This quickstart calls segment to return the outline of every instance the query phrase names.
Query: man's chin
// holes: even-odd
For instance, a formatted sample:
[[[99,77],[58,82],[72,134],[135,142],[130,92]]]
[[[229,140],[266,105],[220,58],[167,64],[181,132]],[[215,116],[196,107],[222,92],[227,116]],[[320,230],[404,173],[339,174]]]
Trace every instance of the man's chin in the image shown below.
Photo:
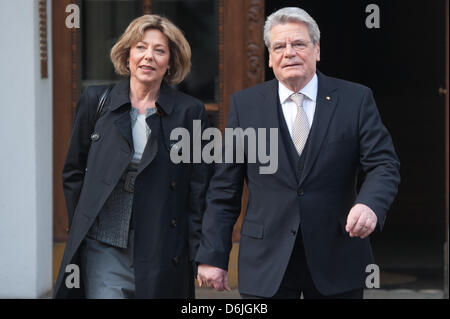
[[[303,82],[305,78],[305,75],[302,73],[298,72],[294,74],[290,74],[287,76],[285,76],[285,81],[287,82],[294,83]]]

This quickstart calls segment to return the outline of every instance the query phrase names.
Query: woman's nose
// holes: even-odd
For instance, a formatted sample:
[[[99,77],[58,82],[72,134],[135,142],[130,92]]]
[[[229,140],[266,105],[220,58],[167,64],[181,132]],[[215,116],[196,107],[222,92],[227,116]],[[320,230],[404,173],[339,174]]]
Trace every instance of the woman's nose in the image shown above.
[[[147,60],[152,60],[153,58],[153,53],[151,49],[149,49],[146,51],[145,58]]]

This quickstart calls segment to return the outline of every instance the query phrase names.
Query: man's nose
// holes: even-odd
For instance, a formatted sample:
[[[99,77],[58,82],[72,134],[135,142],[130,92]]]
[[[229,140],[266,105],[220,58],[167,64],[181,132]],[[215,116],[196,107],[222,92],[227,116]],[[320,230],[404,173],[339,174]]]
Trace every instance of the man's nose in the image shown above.
[[[287,57],[291,57],[295,55],[295,51],[290,43],[287,43],[286,45],[285,52],[285,56]]]

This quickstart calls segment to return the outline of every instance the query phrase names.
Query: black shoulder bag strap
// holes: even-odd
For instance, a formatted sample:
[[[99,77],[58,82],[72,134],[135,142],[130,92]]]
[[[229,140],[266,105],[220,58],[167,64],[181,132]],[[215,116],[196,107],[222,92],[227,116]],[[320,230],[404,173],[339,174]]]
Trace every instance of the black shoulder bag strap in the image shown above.
[[[90,137],[91,141],[97,140],[99,137],[98,133],[95,132],[95,127],[97,122],[100,117],[104,107],[104,105],[108,97],[110,92],[113,87],[113,85],[109,85],[102,94],[99,99],[95,116],[94,121],[91,125],[91,132],[92,132]]]
[[[111,85],[107,87],[100,97],[99,100],[93,124],[92,123],[92,127],[91,140],[95,132],[95,127],[96,123],[100,117],[102,113],[105,103],[108,98],[109,94],[112,89],[114,85]]]
[[[94,125],[100,117],[104,107],[104,105],[106,101],[113,86],[114,85],[109,85],[102,94],[99,100],[99,102],[97,108],[95,120]]]

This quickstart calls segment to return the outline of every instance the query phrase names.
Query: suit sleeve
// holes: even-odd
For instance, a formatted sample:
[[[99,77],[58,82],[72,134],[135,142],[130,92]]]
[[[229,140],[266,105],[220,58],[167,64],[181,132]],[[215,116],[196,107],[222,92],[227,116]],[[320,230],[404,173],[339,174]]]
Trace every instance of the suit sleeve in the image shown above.
[[[377,216],[379,229],[382,230],[386,217],[387,212],[397,193],[398,186],[400,182],[400,163],[395,151],[391,136],[382,122],[371,90],[369,89],[364,97],[361,107],[359,116],[360,156],[360,163],[365,176],[364,180],[355,202],[364,204],[371,208]]]
[[[195,277],[197,273],[197,268],[194,259],[200,244],[202,223],[202,219],[205,208],[206,192],[208,188],[210,179],[213,172],[213,165],[202,162],[200,163],[194,163],[193,165],[190,182],[189,199],[189,212],[188,216],[189,230],[190,259],[193,264]],[[198,119],[201,119],[201,133],[210,126],[206,111],[202,104]],[[207,143],[202,140],[202,144]],[[202,145],[202,150],[204,146]]]
[[[216,163],[214,176],[211,180],[207,195],[207,204],[206,211],[203,218],[202,233],[202,237],[199,249],[196,256],[196,263],[212,265],[227,270],[228,268],[229,256],[232,246],[232,235],[233,227],[240,213],[241,207],[241,201],[245,171],[245,163],[225,163],[224,157],[227,149],[231,144],[222,143],[222,163]],[[233,97],[232,96],[227,124],[227,128],[235,128],[239,127],[238,115]]]
[[[76,207],[79,199],[83,183],[87,158],[90,146],[90,136],[92,129],[93,113],[89,104],[90,98],[90,90],[88,87],[83,93],[78,102],[76,109],[74,122],[69,143],[68,151],[62,173],[62,181],[68,216],[69,228],[71,226],[74,213]]]

